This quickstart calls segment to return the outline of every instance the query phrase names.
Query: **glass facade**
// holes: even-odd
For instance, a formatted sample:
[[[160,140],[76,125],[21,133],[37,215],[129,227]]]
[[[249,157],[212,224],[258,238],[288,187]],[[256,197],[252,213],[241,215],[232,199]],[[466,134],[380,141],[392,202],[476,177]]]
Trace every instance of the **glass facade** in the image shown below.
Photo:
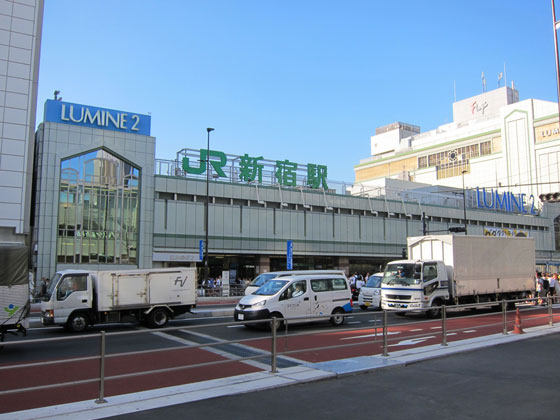
[[[61,263],[90,264],[137,264],[138,225],[140,198],[139,190],[140,174],[139,169],[104,150],[100,149],[61,161],[61,171],[59,187],[58,220],[57,261]]]

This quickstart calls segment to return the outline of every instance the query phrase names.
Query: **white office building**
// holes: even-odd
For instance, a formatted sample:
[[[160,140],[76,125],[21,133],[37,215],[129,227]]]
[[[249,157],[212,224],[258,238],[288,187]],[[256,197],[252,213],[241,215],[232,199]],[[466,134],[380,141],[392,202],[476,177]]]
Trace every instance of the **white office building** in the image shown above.
[[[43,9],[43,0],[0,0],[0,241],[22,240],[29,244],[30,229],[31,189],[33,170],[33,161],[37,92]]]

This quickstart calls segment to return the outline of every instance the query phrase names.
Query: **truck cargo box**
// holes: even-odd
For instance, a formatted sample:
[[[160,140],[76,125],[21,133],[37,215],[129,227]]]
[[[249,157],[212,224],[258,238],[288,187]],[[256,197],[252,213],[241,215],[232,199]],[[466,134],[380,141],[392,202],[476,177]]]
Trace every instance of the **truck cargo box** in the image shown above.
[[[454,279],[454,288],[452,294],[459,297],[479,294],[512,292],[519,291],[534,290],[535,258],[535,247],[534,238],[446,235],[430,235],[418,237],[409,237],[407,242],[409,258],[413,260],[442,260],[447,267],[449,279]]]
[[[109,311],[127,308],[152,306],[157,305],[194,305],[196,301],[196,268],[179,268],[134,270],[120,271],[100,271],[95,273],[94,281],[96,282],[97,302],[97,310],[102,311]]]

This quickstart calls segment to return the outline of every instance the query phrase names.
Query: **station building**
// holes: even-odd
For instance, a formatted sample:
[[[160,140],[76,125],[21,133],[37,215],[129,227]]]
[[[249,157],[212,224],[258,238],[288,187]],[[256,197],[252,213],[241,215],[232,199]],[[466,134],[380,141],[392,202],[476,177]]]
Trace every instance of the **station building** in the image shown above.
[[[151,116],[59,101],[46,101],[43,121],[36,132],[33,226],[33,257],[37,277],[51,277],[55,271],[66,268],[119,269],[201,265],[207,224],[209,265],[213,276],[227,272],[231,281],[268,271],[284,269],[342,269],[348,272],[376,272],[389,260],[403,257],[407,236],[448,232],[449,228],[466,226],[469,235],[506,235],[529,236],[535,239],[538,265],[554,264],[559,258],[554,238],[554,220],[560,213],[555,205],[535,206],[534,194],[506,191],[479,191],[390,178],[375,186],[375,193],[328,179],[328,168],[320,162],[300,163],[291,161],[284,156],[273,159],[253,155],[248,151],[238,151],[236,155],[212,149],[180,149],[174,159],[167,160],[155,158],[155,138],[150,134]],[[208,223],[204,216],[208,202]]]

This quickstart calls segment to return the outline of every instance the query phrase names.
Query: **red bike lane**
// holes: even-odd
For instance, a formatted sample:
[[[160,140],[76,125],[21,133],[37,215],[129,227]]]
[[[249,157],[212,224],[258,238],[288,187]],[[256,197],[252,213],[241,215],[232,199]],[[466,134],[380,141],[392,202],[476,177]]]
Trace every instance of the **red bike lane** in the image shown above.
[[[148,374],[105,381],[105,397],[210,380],[261,371],[263,367],[257,367],[233,359],[238,357],[217,354],[209,349],[184,347],[163,351],[107,357],[105,377],[180,367],[191,367],[179,370]],[[348,358],[383,354],[383,328],[331,330],[325,332],[297,333],[293,335],[284,335],[282,330],[278,331],[276,347],[278,353],[305,362],[313,363]],[[58,364],[50,364],[46,362],[39,366],[5,370],[1,371],[0,391],[40,386],[99,378],[99,358]],[[21,392],[0,396],[0,413],[95,399],[99,397],[99,381],[86,384],[74,384],[56,388]],[[408,324],[394,325],[387,328],[388,352],[443,343],[442,320],[427,320]],[[494,334],[503,333],[503,316],[500,312],[470,317],[448,317],[446,321],[446,340],[450,342]],[[550,321],[546,307],[521,311],[521,323],[523,328],[547,325]],[[270,353],[272,339],[268,337],[243,342],[243,346]],[[507,312],[507,329],[511,334],[515,321],[515,313]],[[553,322],[557,324],[560,320],[560,313],[554,313]],[[217,364],[193,366],[213,362],[222,362]]]

